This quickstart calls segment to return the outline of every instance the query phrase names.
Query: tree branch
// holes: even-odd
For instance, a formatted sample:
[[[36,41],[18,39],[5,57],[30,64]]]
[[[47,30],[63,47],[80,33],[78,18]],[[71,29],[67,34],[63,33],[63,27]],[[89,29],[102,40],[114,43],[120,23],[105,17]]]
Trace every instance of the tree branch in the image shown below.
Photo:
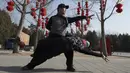
[[[23,6],[22,2],[21,4],[18,0],[15,1],[18,3],[22,6]]]
[[[119,2],[119,0],[118,0],[112,10],[109,16],[104,19],[107,20],[113,13],[116,6]]]
[[[21,13],[22,13],[22,11],[19,6],[18,6],[14,0],[12,0],[15,4],[16,5],[16,9]]]
[[[16,6],[17,11],[21,13],[23,12],[19,9],[20,8]]]
[[[101,20],[97,12],[96,11],[96,15],[99,21],[101,22]]]
[[[55,0],[52,0],[50,1],[44,5],[40,7],[35,10],[36,11],[49,4]],[[33,11],[28,11],[30,12],[25,12],[25,14],[28,14],[32,12]]]

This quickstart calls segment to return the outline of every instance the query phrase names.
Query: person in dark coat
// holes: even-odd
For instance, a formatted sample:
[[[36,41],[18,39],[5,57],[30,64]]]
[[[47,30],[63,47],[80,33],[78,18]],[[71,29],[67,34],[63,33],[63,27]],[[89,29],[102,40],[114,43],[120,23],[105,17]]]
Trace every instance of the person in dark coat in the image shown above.
[[[84,19],[91,18],[91,16],[88,17],[84,16],[70,17],[66,17],[65,14],[67,8],[68,10],[69,6],[64,4],[59,4],[57,8],[58,13],[50,18],[48,23],[46,27],[46,28],[51,31],[50,32],[48,37],[39,41],[36,49],[34,52],[33,58],[32,59],[27,65],[22,68],[24,70],[29,70],[34,69],[34,67],[44,62],[49,59],[58,55],[62,53],[64,53],[67,59],[66,63],[67,67],[67,71],[71,71],[73,72],[76,70],[73,67],[73,50],[78,50],[76,51],[83,49],[82,44],[79,44],[82,46],[72,45],[76,42],[77,43],[82,43],[82,40],[80,39],[78,39],[74,37],[74,40],[77,40],[75,41],[73,41],[73,37],[72,36],[70,37],[66,36],[67,31],[66,30],[67,27],[69,23],[72,23],[76,21]],[[77,42],[78,41],[80,42]]]

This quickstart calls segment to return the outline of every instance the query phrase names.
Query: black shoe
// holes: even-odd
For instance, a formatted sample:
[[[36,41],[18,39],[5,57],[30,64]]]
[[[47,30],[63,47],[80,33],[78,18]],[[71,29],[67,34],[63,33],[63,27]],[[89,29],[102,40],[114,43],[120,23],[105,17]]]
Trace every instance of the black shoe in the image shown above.
[[[26,66],[25,66],[21,68],[23,69],[21,70],[33,70],[35,68],[29,68]]]
[[[29,55],[32,57],[34,57],[34,54]]]
[[[74,72],[75,72],[75,69],[72,67],[67,67],[67,71]]]

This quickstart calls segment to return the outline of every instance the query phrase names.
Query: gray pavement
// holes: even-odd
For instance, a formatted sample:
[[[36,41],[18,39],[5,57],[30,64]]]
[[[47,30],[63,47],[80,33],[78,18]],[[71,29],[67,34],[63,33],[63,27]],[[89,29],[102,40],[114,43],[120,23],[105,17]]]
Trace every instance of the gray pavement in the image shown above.
[[[12,52],[10,51],[4,51],[0,50],[0,73],[71,73],[73,72],[69,72],[64,69],[66,69],[66,65],[65,63],[66,59],[64,55],[62,54],[58,56],[48,60],[44,63],[38,66],[33,70],[27,71],[22,71],[21,68],[22,67],[28,63],[31,59],[31,57],[29,55],[33,52],[21,52],[18,54],[12,54]],[[74,66],[76,70],[77,71],[73,73],[130,73],[130,58],[129,53],[127,53],[127,57],[118,55],[119,56],[117,56],[116,52],[114,56],[110,56],[108,57],[110,61],[106,63],[102,58],[91,56],[86,55],[76,52],[75,51],[74,62]]]

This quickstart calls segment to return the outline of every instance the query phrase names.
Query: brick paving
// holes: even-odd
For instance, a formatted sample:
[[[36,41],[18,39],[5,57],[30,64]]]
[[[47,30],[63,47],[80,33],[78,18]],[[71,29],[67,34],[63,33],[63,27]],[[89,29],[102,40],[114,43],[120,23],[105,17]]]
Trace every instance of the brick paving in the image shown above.
[[[58,56],[48,60],[44,63],[38,66],[33,70],[29,71],[23,71],[22,72],[21,67],[27,64],[31,59],[32,58],[28,55],[32,54],[32,52],[21,52],[18,54],[12,54],[12,52],[10,51],[6,51],[0,50],[0,73],[71,73],[73,72],[69,72],[65,70],[66,68],[66,63],[65,65],[66,60],[64,54],[62,54]],[[129,52],[127,56],[128,57],[122,56],[116,56],[118,55],[110,56],[108,57],[110,61],[109,62],[105,62],[102,58],[86,55],[76,52],[75,51],[74,62],[74,66],[76,70],[77,71],[73,73],[130,73],[130,61]]]

